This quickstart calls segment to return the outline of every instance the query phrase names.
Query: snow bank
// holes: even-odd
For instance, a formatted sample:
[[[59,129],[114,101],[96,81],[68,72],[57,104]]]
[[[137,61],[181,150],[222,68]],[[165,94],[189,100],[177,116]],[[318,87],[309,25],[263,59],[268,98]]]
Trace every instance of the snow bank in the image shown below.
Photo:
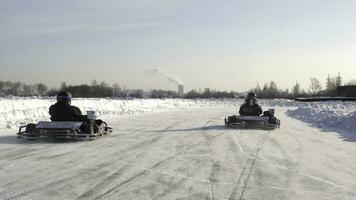
[[[281,99],[262,99],[258,100],[258,103],[265,109],[277,107],[292,107],[299,106],[300,104],[300,102],[297,102],[293,100]]]
[[[77,98],[73,100],[73,104],[81,109],[85,113],[90,110],[96,111],[99,118],[106,118],[110,116],[125,115],[131,115],[139,113],[159,111],[179,109],[183,109],[224,106],[236,107],[236,111],[243,102],[243,100],[222,100],[200,99],[196,100],[178,99],[133,99],[129,100],[123,99],[93,99]],[[48,108],[55,103],[55,98],[25,98],[13,97],[11,98],[0,98],[0,129],[5,129],[18,127],[32,122],[35,123],[42,120],[49,120]],[[292,106],[296,103],[293,101],[275,99],[277,100],[260,100],[259,103],[264,107]]]
[[[332,102],[318,102],[300,103],[297,109],[292,110],[292,109],[288,110],[287,112],[289,116],[293,117],[306,122],[314,125],[320,128],[327,129],[327,130],[334,129],[338,129],[348,131],[356,131],[356,102],[346,102],[334,101]]]
[[[227,107],[235,107],[237,111],[239,107],[243,102],[243,99],[233,100],[230,99],[226,100],[202,99],[195,100],[179,99],[133,99],[129,100],[125,99],[93,99],[77,98],[73,100],[73,104],[81,109],[85,113],[90,110],[96,111],[99,118],[105,118],[112,116],[120,116],[131,115],[140,113],[179,109],[200,108],[205,108],[222,106]],[[301,103],[290,100],[278,99],[272,100],[259,100],[259,104],[265,109],[277,107],[298,107],[298,109],[287,112],[292,116],[305,121],[312,121],[320,125],[328,125],[332,126],[336,125],[349,127],[354,126],[351,122],[355,122],[356,113],[350,113],[350,110],[355,109],[354,104],[340,102],[329,105],[329,103]],[[0,98],[0,129],[4,129],[15,128],[32,122],[35,123],[42,120],[49,120],[48,108],[55,103],[55,98],[27,98],[13,97],[11,98]],[[323,113],[321,118],[319,113]]]
[[[163,100],[159,99],[134,99],[130,100],[116,99],[89,99],[80,98],[76,99],[73,99],[73,105],[77,106],[85,113],[90,110],[93,110],[97,112],[98,117],[107,117],[111,115],[131,115],[139,113],[177,109],[203,107],[212,107],[226,104],[224,100],[216,100],[212,101],[208,100],[195,100],[173,99],[167,99]],[[49,120],[48,108],[56,101],[52,98],[24,98],[15,97],[11,98],[0,98],[0,129],[14,128],[28,123],[41,121],[42,120]],[[231,101],[231,104],[239,104],[236,102]]]

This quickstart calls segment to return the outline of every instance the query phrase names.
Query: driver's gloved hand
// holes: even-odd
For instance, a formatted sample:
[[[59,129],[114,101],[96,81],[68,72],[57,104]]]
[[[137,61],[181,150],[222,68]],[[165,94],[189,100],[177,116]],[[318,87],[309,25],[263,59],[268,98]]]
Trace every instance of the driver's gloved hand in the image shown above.
[[[264,116],[270,117],[270,115],[269,111],[264,111],[263,113],[263,117]]]
[[[95,120],[95,121],[97,125],[100,125],[104,122],[100,119],[99,119]]]

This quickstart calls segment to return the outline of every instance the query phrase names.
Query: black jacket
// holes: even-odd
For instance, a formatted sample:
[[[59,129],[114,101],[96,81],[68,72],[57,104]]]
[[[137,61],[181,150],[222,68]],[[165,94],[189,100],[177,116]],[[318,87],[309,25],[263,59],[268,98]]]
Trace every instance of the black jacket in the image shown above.
[[[239,112],[240,115],[247,116],[258,116],[262,114],[262,110],[261,106],[259,106],[256,102],[252,105],[249,104],[248,100],[246,100],[246,102],[242,105],[241,106]]]
[[[86,116],[81,113],[80,109],[74,106],[72,106],[68,103],[64,102],[57,102],[57,103],[49,107],[49,113],[51,116],[51,120],[54,121],[85,121],[87,120]]]

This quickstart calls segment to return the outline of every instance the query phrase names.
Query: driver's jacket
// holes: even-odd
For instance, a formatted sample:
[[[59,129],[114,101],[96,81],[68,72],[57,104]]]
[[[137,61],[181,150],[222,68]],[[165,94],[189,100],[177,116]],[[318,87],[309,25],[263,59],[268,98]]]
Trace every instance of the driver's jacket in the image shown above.
[[[254,105],[247,104],[249,103],[245,103],[242,105],[241,106],[239,110],[239,114],[243,116],[258,116],[262,114],[262,110],[261,106],[260,106],[256,103],[252,104]]]
[[[80,109],[74,106],[72,106],[68,103],[64,102],[57,102],[57,103],[49,107],[49,113],[51,116],[51,120],[54,121],[86,121],[87,119],[87,117],[81,113]]]

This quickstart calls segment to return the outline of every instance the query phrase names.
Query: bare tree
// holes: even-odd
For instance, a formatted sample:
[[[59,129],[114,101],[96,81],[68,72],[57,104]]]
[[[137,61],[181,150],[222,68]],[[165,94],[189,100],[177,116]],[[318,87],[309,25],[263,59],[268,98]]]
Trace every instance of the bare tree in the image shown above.
[[[336,88],[336,81],[334,77],[330,77],[330,75],[328,75],[326,82],[326,90],[329,92],[331,92],[335,90]]]
[[[116,83],[115,84],[114,83],[112,87],[113,89],[113,97],[119,97],[119,96],[121,89],[120,85]]]
[[[297,97],[301,94],[301,90],[300,85],[297,81],[296,83],[293,87],[292,89],[292,93],[293,97]]]
[[[32,85],[23,84],[23,90],[24,90],[22,95],[20,96],[34,96],[38,95],[38,92],[37,87],[36,87]]]
[[[339,72],[335,79],[335,85],[337,86],[341,86],[342,84],[342,78]]]
[[[310,90],[313,95],[315,95],[319,93],[322,89],[322,85],[320,81],[316,78],[311,78],[310,81],[311,81],[310,86]]]
[[[256,86],[253,90],[256,94],[261,94],[262,92],[262,90],[258,82]]]
[[[48,87],[42,83],[38,83],[40,84],[36,84],[37,90],[40,96],[41,95],[46,95],[48,91]]]
[[[60,90],[65,91],[68,86],[67,86],[66,82],[62,81],[64,82],[61,83]]]

